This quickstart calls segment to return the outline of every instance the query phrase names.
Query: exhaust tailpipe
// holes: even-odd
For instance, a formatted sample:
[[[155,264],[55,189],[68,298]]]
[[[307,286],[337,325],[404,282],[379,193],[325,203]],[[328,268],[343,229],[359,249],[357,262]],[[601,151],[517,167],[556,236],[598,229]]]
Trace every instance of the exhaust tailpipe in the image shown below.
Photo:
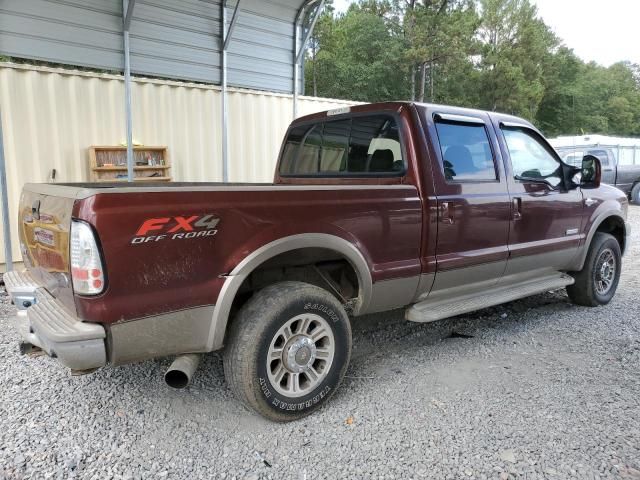
[[[164,377],[166,382],[170,387],[178,389],[184,388],[188,386],[198,366],[200,359],[200,354],[185,354],[177,357],[166,372]]]

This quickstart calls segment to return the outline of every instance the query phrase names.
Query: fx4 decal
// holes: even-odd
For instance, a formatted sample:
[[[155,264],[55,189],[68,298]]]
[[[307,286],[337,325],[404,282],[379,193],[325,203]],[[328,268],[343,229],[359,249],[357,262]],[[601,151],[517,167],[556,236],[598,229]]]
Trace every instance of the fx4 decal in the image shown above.
[[[204,215],[195,215],[155,218],[147,219],[141,224],[131,242],[131,244],[139,244],[151,242],[156,242],[168,239],[173,240],[215,236],[219,230],[215,229],[221,219],[212,214],[206,214]]]

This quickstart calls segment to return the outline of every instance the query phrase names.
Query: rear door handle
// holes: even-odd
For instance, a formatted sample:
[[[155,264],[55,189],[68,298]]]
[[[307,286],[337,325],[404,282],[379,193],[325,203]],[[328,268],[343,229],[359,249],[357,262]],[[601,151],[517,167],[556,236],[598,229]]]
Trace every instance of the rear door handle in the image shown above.
[[[522,217],[521,206],[522,208],[522,201],[520,197],[514,197],[512,200],[512,216],[513,220],[520,220]]]

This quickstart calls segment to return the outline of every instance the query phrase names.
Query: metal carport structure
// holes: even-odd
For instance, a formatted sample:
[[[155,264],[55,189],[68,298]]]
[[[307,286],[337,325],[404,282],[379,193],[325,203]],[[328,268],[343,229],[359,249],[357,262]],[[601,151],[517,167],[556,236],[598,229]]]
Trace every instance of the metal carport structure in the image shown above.
[[[131,105],[131,75],[135,74],[219,84],[222,90],[221,126],[222,130],[222,179],[227,182],[229,159],[227,85],[231,85],[293,94],[293,116],[297,114],[297,100],[301,87],[301,69],[305,50],[318,17],[324,5],[324,0],[181,0],[172,2],[165,0],[100,0],[76,1],[75,11],[68,5],[46,0],[19,1],[7,0],[6,9],[0,21],[0,55],[73,65],[115,70],[124,72],[128,181],[133,179],[133,120]],[[3,219],[9,219],[4,156],[2,145],[2,128],[0,124],[0,183]],[[12,258],[9,220],[3,220],[7,269],[11,269]],[[245,56],[248,49],[254,49],[264,57],[257,60]],[[254,63],[262,72],[250,71],[249,63]],[[84,18],[86,14],[87,32],[82,31]],[[117,35],[120,39],[117,48],[113,46]],[[244,64],[234,69],[234,61]],[[229,82],[229,69],[235,73]],[[235,43],[239,46],[236,52],[231,51]],[[206,39],[207,33],[212,40],[210,46]],[[289,51],[284,62],[285,48]],[[171,33],[177,34],[174,43]],[[142,32],[136,37],[137,28]]]

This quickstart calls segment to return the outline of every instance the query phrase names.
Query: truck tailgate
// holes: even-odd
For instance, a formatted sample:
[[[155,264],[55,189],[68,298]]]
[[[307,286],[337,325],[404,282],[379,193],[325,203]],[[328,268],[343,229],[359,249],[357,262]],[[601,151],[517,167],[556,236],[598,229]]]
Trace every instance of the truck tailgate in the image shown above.
[[[68,188],[48,184],[45,189],[35,185],[25,185],[21,197],[19,211],[19,233],[21,250],[26,269],[39,284],[46,286],[47,290],[73,312],[75,312],[71,282],[69,260],[69,239],[72,211],[75,199]]]

